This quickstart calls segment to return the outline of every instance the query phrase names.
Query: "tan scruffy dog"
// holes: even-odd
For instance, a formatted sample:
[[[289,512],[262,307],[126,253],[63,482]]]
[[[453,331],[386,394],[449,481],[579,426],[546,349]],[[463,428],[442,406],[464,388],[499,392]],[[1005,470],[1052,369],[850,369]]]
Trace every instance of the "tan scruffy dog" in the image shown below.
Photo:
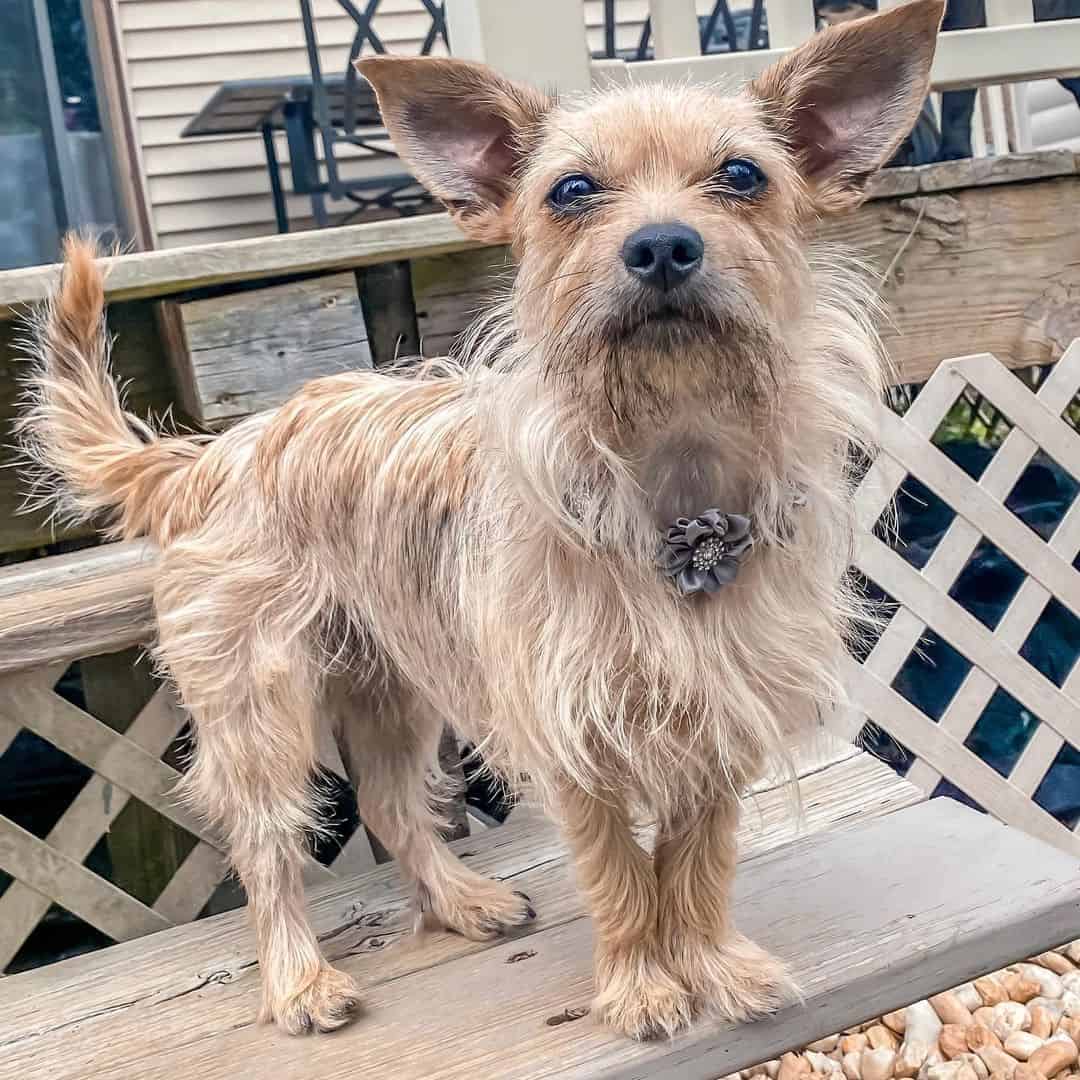
[[[90,248],[70,243],[62,287],[40,318],[33,402],[22,432],[38,462],[63,481],[67,510],[82,517],[112,514],[113,536],[149,535],[163,549],[155,595],[161,658],[194,718],[198,741],[186,793],[221,831],[251,902],[268,1016],[291,1032],[339,1027],[358,1004],[355,982],[324,960],[306,915],[300,869],[318,805],[313,782],[318,725],[332,725],[357,790],[361,814],[412,881],[422,919],[479,940],[534,918],[527,898],[466,868],[439,840],[433,793],[440,728],[448,720],[510,778],[528,777],[545,806],[561,820],[596,931],[596,1019],[632,1037],[674,1033],[702,1012],[741,1019],[777,1008],[791,990],[780,963],[735,931],[730,912],[739,793],[837,698],[840,651],[858,605],[843,583],[853,537],[849,445],[867,442],[884,366],[867,316],[872,301],[837,254],[815,248],[807,236],[820,215],[856,206],[865,183],[912,126],[924,99],[942,4],[921,0],[821,34],[735,94],[688,86],[617,89],[565,104],[462,60],[383,58],[362,61],[398,150],[471,236],[511,244],[521,267],[509,297],[464,347],[466,361],[389,374],[363,371],[316,380],[285,404],[210,440],[159,435],[124,412],[108,372],[102,282]],[[646,853],[630,833],[635,813],[656,821],[655,851]]]

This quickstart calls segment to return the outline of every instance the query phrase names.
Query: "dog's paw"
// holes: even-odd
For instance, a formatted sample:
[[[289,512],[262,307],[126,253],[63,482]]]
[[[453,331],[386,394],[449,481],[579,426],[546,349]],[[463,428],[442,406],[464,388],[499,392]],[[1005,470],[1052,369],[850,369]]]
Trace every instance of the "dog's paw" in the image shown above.
[[[695,1011],[731,1021],[743,1022],[768,1015],[799,999],[799,992],[782,962],[742,935],[735,935],[720,944],[690,934],[680,936],[678,946],[672,950],[671,965],[693,994]]]
[[[419,897],[420,920],[422,926],[446,928],[473,940],[488,940],[511,931],[535,919],[537,914],[528,895],[511,889],[503,883],[477,875],[471,875],[468,880],[440,884],[439,888],[422,888]]]
[[[650,948],[642,945],[623,950],[601,952],[597,960],[597,994],[593,1001],[591,1011],[598,1022],[619,1033],[640,1041],[670,1038],[689,1024],[693,1017],[693,999],[686,989],[658,960]]]
[[[348,1023],[358,1011],[360,1006],[359,990],[352,977],[329,966],[322,966],[313,980],[302,989],[273,1001],[268,1001],[263,1016],[274,1021],[289,1034],[298,1035],[313,1032],[330,1032]]]

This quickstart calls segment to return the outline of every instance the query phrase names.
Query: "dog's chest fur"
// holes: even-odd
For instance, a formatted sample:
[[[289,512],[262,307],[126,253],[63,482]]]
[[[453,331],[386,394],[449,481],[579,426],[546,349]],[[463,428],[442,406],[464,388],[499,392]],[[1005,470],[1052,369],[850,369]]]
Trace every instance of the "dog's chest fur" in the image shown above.
[[[537,521],[510,544],[492,545],[474,593],[482,598],[473,623],[484,686],[487,747],[496,762],[546,783],[565,777],[592,788],[613,784],[635,790],[658,809],[675,799],[707,797],[758,776],[766,756],[783,753],[790,730],[816,722],[816,701],[825,696],[839,638],[833,616],[832,584],[821,590],[820,569],[804,556],[763,547],[745,564],[736,582],[716,595],[678,596],[656,564],[663,527],[679,516],[693,516],[710,507],[749,513],[762,476],[749,467],[771,459],[761,448],[752,455],[752,434],[723,431],[712,437],[675,428],[635,456],[632,481],[606,503],[608,516],[625,526],[627,541],[621,544],[617,527],[598,545],[575,545]],[[490,502],[500,518],[529,522],[529,511],[504,490]]]

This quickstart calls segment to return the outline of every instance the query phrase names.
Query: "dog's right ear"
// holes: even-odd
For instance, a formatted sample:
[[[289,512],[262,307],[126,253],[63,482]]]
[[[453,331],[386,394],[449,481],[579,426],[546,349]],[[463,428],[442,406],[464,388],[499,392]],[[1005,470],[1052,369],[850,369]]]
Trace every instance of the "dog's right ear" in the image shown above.
[[[485,65],[454,59],[379,56],[357,60],[355,67],[374,87],[382,117],[397,150],[423,184],[444,203],[459,225],[473,238],[490,243],[506,243],[510,238],[509,206],[522,160],[553,100],[538,91],[506,79]]]

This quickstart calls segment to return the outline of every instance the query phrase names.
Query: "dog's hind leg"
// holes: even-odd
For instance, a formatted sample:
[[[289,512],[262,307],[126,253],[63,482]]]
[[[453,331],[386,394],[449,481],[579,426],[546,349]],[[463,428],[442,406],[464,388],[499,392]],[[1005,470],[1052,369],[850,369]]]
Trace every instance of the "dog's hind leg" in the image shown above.
[[[438,746],[443,720],[392,678],[377,686],[355,687],[343,678],[336,680],[329,694],[337,719],[336,731],[343,760],[356,792],[360,816],[414,884],[418,919],[422,924],[446,927],[472,939],[484,940],[530,921],[535,915],[528,898],[503,883],[481,876],[465,866],[440,838],[438,805],[443,777],[438,761]]]
[[[320,678],[301,606],[305,593],[262,575],[260,567],[235,560],[226,571],[210,572],[204,561],[200,569],[169,551],[157,592],[161,657],[169,667],[195,722],[195,754],[183,784],[184,794],[219,830],[246,892],[256,934],[263,989],[262,1019],[273,1019],[290,1033],[336,1029],[346,1022],[359,1004],[354,980],[326,963],[307,916],[301,876],[307,853],[307,833],[317,825],[317,797],[312,785],[316,759],[315,722]],[[261,594],[269,602],[252,604]]]

